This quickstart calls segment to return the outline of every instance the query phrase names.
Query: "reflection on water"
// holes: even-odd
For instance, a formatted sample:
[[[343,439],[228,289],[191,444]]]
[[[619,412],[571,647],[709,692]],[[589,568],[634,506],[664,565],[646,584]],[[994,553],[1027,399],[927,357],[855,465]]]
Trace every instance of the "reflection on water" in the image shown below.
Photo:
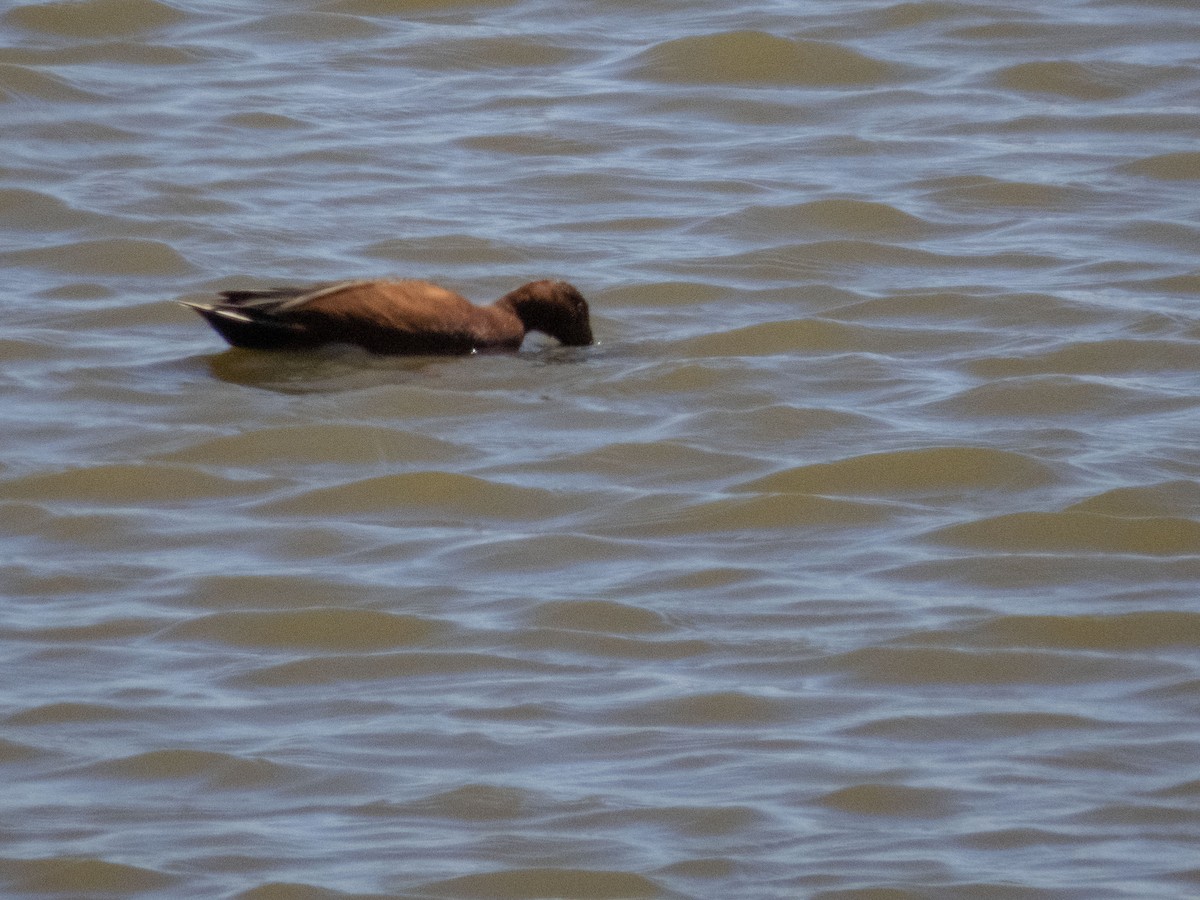
[[[235,348],[203,357],[212,375],[231,384],[268,389],[286,393],[333,393],[367,387],[386,381],[402,383],[406,376],[423,377],[427,370],[446,361],[425,357],[380,357],[351,347],[335,347],[305,352],[258,352]]]
[[[1197,21],[1178,3],[1073,2],[1038,10],[989,3],[655,4],[345,0],[188,8],[156,0],[11,3],[0,15],[0,258],[6,275],[0,375],[0,665],[5,686],[0,884],[10,896],[828,897],[1185,897],[1196,893],[1196,783],[1200,554],[1197,271]],[[292,355],[232,350],[176,303],[231,286],[389,276],[428,278],[483,299],[540,276],[569,278],[589,297],[598,344],[575,349],[532,338],[518,354],[383,359],[346,347]]]

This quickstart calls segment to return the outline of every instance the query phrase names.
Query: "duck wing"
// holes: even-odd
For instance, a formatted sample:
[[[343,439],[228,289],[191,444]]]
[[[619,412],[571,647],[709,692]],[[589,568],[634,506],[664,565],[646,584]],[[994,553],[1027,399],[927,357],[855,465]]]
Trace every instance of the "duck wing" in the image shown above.
[[[277,316],[298,308],[318,298],[349,288],[371,283],[365,280],[355,280],[308,286],[279,286],[262,289],[238,289],[219,292],[223,300],[207,304],[187,304],[195,307],[218,308],[232,308],[249,313],[260,313],[267,316]]]

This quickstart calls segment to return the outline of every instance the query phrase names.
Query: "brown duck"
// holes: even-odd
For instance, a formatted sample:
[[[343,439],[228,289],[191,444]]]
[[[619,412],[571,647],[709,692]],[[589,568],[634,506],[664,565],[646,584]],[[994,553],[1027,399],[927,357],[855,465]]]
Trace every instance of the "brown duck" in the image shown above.
[[[223,291],[220,299],[210,302],[179,302],[197,311],[229,343],[238,347],[273,350],[307,349],[326,344],[352,344],[380,354],[465,354],[482,350],[516,350],[529,330],[541,331],[566,345],[581,346],[593,343],[587,303],[576,288],[564,281],[544,280],[530,282],[486,306],[475,305],[459,294],[429,282],[416,280],[355,280],[315,286]]]

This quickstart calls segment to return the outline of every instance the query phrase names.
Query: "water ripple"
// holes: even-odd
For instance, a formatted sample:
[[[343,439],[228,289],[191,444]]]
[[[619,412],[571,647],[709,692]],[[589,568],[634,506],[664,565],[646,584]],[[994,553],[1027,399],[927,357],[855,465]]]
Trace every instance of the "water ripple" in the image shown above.
[[[894,76],[897,68],[837,43],[810,40],[798,41],[762,32],[746,30],[680,38],[658,44],[639,56],[634,71],[637,76],[657,81],[690,84],[762,84],[825,87],[877,84]]]
[[[471,0],[319,0],[261,5],[130,0],[23,0],[0,11],[0,258],[6,274],[0,374],[1,815],[0,892],[16,896],[413,897],[1172,897],[1193,895],[1200,878],[1179,851],[1200,841],[1194,761],[1200,715],[1200,507],[1198,197],[1196,19],[1177,2],[1043,4],[910,0],[865,4]],[[568,278],[588,297],[597,344],[571,349],[534,335],[518,353],[387,359],[345,347],[295,354],[232,350],[179,301],[233,289],[375,276],[429,278],[485,303],[536,277]]]

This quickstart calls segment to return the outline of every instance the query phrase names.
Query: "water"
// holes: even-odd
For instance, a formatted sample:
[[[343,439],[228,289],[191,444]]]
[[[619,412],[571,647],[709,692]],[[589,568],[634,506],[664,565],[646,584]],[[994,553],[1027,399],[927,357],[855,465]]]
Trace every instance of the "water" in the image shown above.
[[[1198,450],[1200,25],[1189,2],[1100,2],[552,3],[534,0],[211,3],[88,0],[3,4],[0,16],[0,256],[4,274],[0,426],[1,888],[10,897],[451,897],[1184,898],[1199,891],[1200,454]],[[283,355],[229,350],[193,313],[173,303],[228,288],[378,275],[432,278],[483,302],[535,277],[567,277],[590,298],[599,345],[571,350],[532,338],[518,354],[455,359],[381,359],[346,351]]]

